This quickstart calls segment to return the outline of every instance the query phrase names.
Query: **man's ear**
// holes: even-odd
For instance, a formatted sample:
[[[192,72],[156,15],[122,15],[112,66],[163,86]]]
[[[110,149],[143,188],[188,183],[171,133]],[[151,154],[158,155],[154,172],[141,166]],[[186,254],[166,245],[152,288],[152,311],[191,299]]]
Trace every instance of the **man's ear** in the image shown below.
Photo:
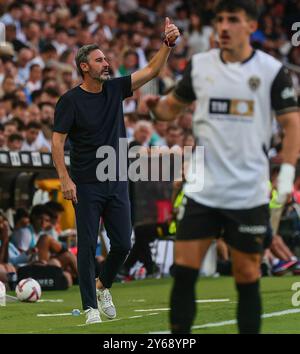
[[[250,28],[250,32],[251,34],[257,31],[258,27],[258,22],[255,20],[250,20],[249,23]]]
[[[89,72],[88,71],[88,64],[86,63],[80,63],[80,67],[83,73]]]

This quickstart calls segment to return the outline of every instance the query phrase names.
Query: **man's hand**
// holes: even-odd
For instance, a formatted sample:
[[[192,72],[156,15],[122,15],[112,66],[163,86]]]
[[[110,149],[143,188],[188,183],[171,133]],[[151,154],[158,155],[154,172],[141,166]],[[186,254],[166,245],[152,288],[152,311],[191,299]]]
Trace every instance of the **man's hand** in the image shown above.
[[[61,188],[63,195],[64,199],[71,200],[76,204],[77,204],[77,195],[76,186],[72,180],[69,176],[68,176],[61,178]]]
[[[138,109],[138,113],[143,114],[147,114],[149,113],[149,109],[151,110],[155,108],[156,104],[159,102],[160,96],[149,94],[142,96],[139,101],[137,111]]]
[[[168,47],[172,47],[175,46],[175,43],[177,39],[180,35],[179,29],[173,24],[171,24],[170,20],[167,16],[166,18],[165,21],[165,42]]]

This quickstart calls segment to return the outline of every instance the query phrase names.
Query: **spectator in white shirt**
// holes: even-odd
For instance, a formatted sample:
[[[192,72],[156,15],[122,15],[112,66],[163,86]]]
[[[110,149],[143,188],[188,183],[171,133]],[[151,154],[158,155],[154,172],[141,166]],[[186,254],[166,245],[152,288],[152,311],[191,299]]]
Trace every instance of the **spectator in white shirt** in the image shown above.
[[[37,143],[37,139],[40,131],[41,131],[41,127],[40,123],[34,122],[33,121],[28,123],[25,130],[25,138],[22,147],[22,151],[38,151],[40,150],[42,146],[41,146]]]
[[[68,33],[66,29],[62,27],[60,27],[56,29],[55,38],[56,39],[52,41],[53,46],[57,49],[56,50],[59,57],[64,51],[68,49]]]
[[[22,48],[19,52],[17,65],[18,67],[18,82],[22,83],[20,84],[25,84],[29,77],[29,63],[32,59],[33,57],[33,53],[31,49],[27,48]]]
[[[42,71],[41,67],[37,64],[31,64],[29,70],[30,74],[29,75],[29,79],[26,84],[25,88],[29,91],[30,95],[33,91],[38,90],[41,88]]]

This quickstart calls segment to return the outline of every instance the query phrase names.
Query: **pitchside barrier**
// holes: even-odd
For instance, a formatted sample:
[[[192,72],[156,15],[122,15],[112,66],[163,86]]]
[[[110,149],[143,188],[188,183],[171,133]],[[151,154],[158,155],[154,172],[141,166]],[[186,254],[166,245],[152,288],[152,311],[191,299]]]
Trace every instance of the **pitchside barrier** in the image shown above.
[[[41,181],[52,180],[53,191],[59,189],[59,183],[57,183],[57,176],[50,153],[29,152],[16,152],[0,151],[0,209],[5,210],[10,209],[25,208],[29,210],[32,206],[34,195],[40,186],[43,190],[45,184]],[[134,182],[130,181],[130,195],[132,204],[133,222],[135,224],[162,222],[166,221],[170,215],[172,207],[171,203],[172,189],[172,185],[174,178],[173,163],[171,157],[170,162],[170,168],[169,181],[162,181],[162,176],[158,175],[158,181],[138,181]],[[65,161],[67,168],[70,164],[69,155],[65,155]],[[53,200],[58,194],[52,193]],[[129,164],[135,160],[130,158]],[[47,187],[47,192],[52,187]],[[151,177],[149,171],[149,179]]]

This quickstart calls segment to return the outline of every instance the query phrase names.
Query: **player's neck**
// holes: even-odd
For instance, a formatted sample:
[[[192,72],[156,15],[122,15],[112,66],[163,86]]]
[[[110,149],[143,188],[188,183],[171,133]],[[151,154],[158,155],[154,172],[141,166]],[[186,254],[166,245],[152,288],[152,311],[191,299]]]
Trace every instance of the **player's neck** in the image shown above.
[[[81,85],[79,86],[84,90],[93,93],[99,93],[102,91],[103,83],[93,79],[89,78],[85,78]]]
[[[250,44],[246,46],[237,50],[222,50],[221,53],[222,60],[226,63],[226,62],[230,63],[243,62],[247,61],[253,54],[254,49],[253,49],[251,45]]]

